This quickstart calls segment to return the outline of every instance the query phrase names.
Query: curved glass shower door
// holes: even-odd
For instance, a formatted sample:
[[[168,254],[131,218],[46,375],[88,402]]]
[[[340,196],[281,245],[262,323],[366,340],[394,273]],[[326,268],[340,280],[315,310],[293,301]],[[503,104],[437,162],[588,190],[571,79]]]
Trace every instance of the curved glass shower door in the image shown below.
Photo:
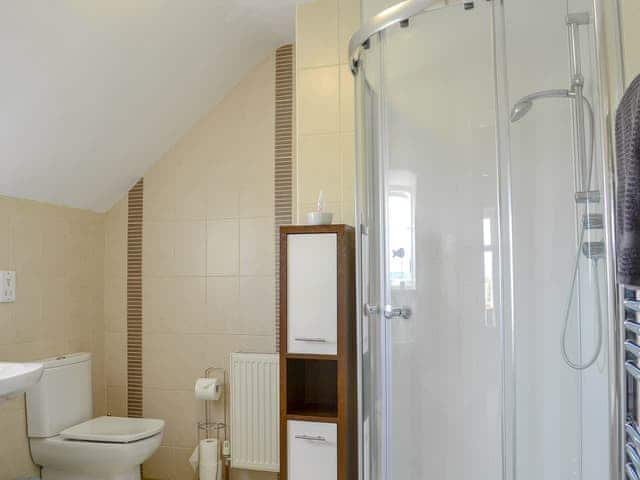
[[[372,38],[361,60],[358,81],[360,130],[359,197],[359,219],[362,224],[362,302],[370,306],[363,322],[363,398],[364,478],[375,480],[433,479],[437,480],[502,479],[501,402],[502,364],[500,317],[500,252],[498,210],[498,179],[492,3],[480,2],[466,11],[459,2],[448,2],[411,19],[408,28],[397,25]]]
[[[598,480],[620,478],[617,462],[621,449],[616,408],[616,325],[612,256],[612,215],[611,166],[608,161],[606,82],[602,77],[598,8],[603,2],[587,0],[549,0],[496,2],[453,0],[411,0],[389,10],[375,21],[395,19],[361,42],[356,70],[358,131],[358,203],[361,321],[361,438],[364,480]],[[387,0],[364,0],[368,11]]]

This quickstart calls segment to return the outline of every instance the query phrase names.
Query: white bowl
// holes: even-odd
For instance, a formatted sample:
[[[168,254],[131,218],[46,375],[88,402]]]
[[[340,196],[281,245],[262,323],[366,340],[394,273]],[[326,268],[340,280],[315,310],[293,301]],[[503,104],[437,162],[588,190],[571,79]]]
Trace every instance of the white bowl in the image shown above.
[[[308,212],[307,215],[307,224],[312,225],[327,225],[332,223],[333,213],[327,212]]]

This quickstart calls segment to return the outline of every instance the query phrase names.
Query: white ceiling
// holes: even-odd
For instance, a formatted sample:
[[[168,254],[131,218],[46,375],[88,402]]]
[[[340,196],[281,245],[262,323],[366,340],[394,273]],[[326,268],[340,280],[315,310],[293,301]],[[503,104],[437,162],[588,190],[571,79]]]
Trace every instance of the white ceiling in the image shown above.
[[[278,46],[293,41],[295,0],[0,0],[0,194],[99,211],[108,210],[148,168],[203,116],[253,67]]]

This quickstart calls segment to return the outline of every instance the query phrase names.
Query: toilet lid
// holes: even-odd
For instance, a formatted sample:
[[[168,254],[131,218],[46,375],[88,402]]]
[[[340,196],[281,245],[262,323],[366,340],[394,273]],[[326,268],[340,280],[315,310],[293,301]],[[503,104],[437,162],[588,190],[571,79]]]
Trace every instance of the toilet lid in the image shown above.
[[[111,416],[103,416],[82,423],[69,428],[60,433],[61,438],[68,440],[91,441],[95,442],[116,443],[128,443],[138,441],[155,435],[163,431],[165,421],[157,419],[113,417]]]

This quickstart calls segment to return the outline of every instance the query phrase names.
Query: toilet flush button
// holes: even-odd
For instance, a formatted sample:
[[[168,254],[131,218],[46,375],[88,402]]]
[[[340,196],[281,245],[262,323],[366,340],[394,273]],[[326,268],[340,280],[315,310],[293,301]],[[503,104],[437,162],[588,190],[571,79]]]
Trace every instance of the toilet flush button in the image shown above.
[[[0,303],[6,303],[15,302],[16,296],[16,271],[0,271]]]

